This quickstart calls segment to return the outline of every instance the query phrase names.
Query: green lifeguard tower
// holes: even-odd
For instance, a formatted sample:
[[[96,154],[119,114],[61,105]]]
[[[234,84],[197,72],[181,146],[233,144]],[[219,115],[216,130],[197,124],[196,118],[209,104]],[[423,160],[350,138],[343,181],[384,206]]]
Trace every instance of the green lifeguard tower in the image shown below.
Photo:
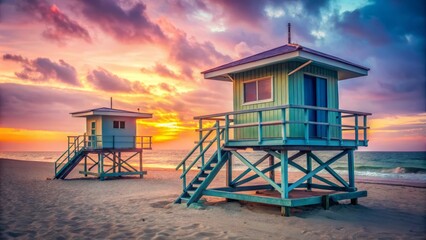
[[[77,136],[68,136],[68,148],[58,159],[55,163],[55,179],[65,179],[74,168],[83,160],[83,170],[78,172],[87,176],[89,175],[98,177],[102,180],[107,177],[117,177],[131,175],[138,175],[142,178],[146,171],[143,171],[142,158],[143,150],[151,150],[151,136],[137,136],[137,128],[136,119],[143,119],[152,118],[152,114],[146,113],[135,112],[112,108],[112,98],[110,108],[105,107],[70,113],[74,117],[79,117],[86,118],[86,131],[83,135]],[[138,159],[138,167],[131,163]]]
[[[339,109],[338,82],[368,75],[369,68],[296,44],[288,44],[201,72],[205,79],[232,82],[233,86],[233,105],[234,111],[194,117],[199,121],[199,140],[196,145],[175,169],[182,169],[183,190],[176,203],[185,202],[188,206],[197,201],[203,196],[209,196],[269,204],[281,206],[282,214],[288,216],[292,207],[321,204],[327,209],[331,203],[350,198],[352,204],[357,204],[358,198],[367,196],[367,192],[359,190],[355,187],[354,164],[354,151],[360,146],[367,146],[367,117],[370,113]],[[348,169],[348,176],[342,177],[333,168],[332,164],[346,157]],[[222,187],[208,188],[221,169],[226,169],[226,184]],[[289,182],[289,166],[301,171],[302,175],[297,181]],[[256,161],[249,160],[241,151],[252,148],[260,158]],[[233,171],[233,160],[246,167],[246,171]],[[327,151],[334,156],[327,159],[320,159],[318,151]],[[214,150],[209,158],[205,152]],[[263,184],[255,184],[259,179],[263,179]],[[258,166],[267,165],[263,169]],[[324,172],[329,175],[320,174]]]

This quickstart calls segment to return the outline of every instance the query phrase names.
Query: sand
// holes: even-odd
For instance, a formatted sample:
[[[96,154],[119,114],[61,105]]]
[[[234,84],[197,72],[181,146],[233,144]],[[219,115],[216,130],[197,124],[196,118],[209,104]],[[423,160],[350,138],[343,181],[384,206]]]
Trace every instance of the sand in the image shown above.
[[[47,176],[52,178],[53,164],[49,163],[7,160],[1,159],[0,164],[0,239],[16,238],[21,239],[426,239],[426,188],[366,183],[359,183],[357,188],[368,190],[369,196],[359,200],[360,205],[339,204],[324,211],[319,205],[294,209],[292,217],[282,217],[278,207],[242,202],[227,202],[221,199],[209,198],[202,204],[189,208],[184,205],[172,203],[181,191],[178,171],[159,169],[148,169],[148,175],[143,179],[136,178],[101,181],[90,179],[58,180],[46,180]],[[70,177],[79,177],[75,174]]]

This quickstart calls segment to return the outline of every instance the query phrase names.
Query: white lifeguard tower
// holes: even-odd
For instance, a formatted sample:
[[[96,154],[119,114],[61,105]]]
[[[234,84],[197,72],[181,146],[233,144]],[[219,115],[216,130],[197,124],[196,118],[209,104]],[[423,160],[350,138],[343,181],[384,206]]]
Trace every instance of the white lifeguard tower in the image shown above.
[[[55,179],[64,179],[84,158],[84,169],[80,174],[97,176],[102,180],[106,177],[116,177],[126,175],[140,175],[141,178],[147,172],[142,169],[142,153],[144,149],[151,149],[151,136],[137,136],[137,119],[143,119],[152,118],[152,113],[147,113],[135,112],[118,109],[104,107],[75,112],[71,113],[72,117],[86,117],[86,131],[83,135],[77,136],[68,136],[68,148],[55,163]],[[139,156],[139,169],[129,163],[130,161]],[[121,157],[123,152],[130,153],[125,159]],[[105,166],[103,161],[111,161],[111,166]],[[91,171],[96,165],[98,171]],[[97,157],[90,156],[97,155]]]

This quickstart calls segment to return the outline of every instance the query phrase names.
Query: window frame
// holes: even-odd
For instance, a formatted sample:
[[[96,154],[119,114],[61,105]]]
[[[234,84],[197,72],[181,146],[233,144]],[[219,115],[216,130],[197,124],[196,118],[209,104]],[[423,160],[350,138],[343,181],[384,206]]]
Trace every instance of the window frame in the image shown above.
[[[125,129],[125,121],[119,121],[119,129]]]
[[[249,105],[262,103],[273,102],[274,100],[274,91],[273,76],[271,75],[262,77],[259,78],[242,81],[242,105]],[[270,79],[271,85],[271,97],[267,99],[259,100],[258,99],[259,97],[258,82],[266,79]],[[245,83],[249,83],[251,82],[256,82],[256,99],[258,100],[253,101],[245,102]]]

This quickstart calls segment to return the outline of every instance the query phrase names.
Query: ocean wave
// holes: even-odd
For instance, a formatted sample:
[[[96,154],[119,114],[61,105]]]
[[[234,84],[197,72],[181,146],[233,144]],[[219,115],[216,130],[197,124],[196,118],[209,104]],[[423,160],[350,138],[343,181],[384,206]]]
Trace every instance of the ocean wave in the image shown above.
[[[409,173],[414,174],[426,174],[426,169],[421,167],[401,167],[403,166],[391,167],[371,166],[356,166],[355,169],[358,172],[369,172],[386,173],[405,174]],[[332,169],[339,171],[347,171],[347,167],[339,166],[340,167],[335,167]]]
[[[402,166],[394,167],[390,167],[370,166],[358,166],[354,168],[356,169],[354,170],[359,171],[376,172],[389,173],[402,174],[407,173],[422,174],[426,174],[426,170],[425,168],[413,167],[400,167]]]

